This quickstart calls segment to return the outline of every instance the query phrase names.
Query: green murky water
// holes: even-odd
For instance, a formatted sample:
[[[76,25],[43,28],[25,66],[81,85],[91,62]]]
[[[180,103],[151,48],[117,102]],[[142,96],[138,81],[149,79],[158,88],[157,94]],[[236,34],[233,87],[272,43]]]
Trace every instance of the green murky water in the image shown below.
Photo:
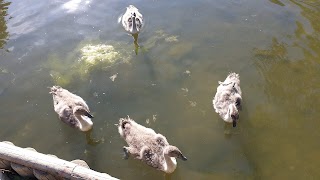
[[[40,152],[54,154],[61,158],[69,160],[80,158],[88,162],[91,168],[122,179],[320,179],[320,158],[319,154],[320,122],[318,113],[320,109],[320,1],[313,0],[299,1],[274,0],[266,1],[243,0],[193,1],[131,1],[143,13],[147,22],[144,30],[139,36],[139,43],[141,47],[136,54],[133,38],[125,33],[117,23],[117,19],[129,4],[125,1],[73,0],[69,1],[43,0],[14,1],[0,0],[0,131],[1,141],[8,140],[21,147],[33,147]],[[178,161],[178,167],[172,175],[166,175],[132,159],[122,160],[122,146],[126,144],[120,137],[115,126],[119,118],[127,115],[144,125],[164,134],[170,143],[178,146],[188,158],[187,162]],[[86,139],[85,134],[70,128],[58,120],[53,108],[52,100],[47,87],[54,85],[60,85],[81,96],[87,101],[95,117],[92,138],[101,142],[94,145]],[[243,110],[240,115],[240,122],[236,128],[227,127],[214,111],[211,103],[219,80],[223,80],[230,71],[239,72],[243,96]],[[90,53],[93,47],[98,47],[98,52],[102,52],[104,61],[90,59]],[[88,48],[85,54],[83,48]]]

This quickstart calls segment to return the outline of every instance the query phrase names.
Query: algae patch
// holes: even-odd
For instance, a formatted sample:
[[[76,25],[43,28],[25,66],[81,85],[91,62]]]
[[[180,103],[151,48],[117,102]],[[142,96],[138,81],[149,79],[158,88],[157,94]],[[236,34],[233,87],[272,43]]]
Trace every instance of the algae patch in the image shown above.
[[[174,35],[167,37],[165,39],[166,42],[178,42],[178,36],[172,36]]]
[[[185,43],[180,43],[176,44],[172,47],[171,48],[168,52],[169,55],[177,59],[180,59],[188,53],[193,49],[193,44],[189,42],[183,42]]]
[[[105,62],[109,64],[112,64],[116,62],[120,57],[120,56],[119,52],[115,51],[115,48],[111,45],[107,45],[103,44],[93,45],[90,44],[85,46],[81,49],[82,58],[81,56],[80,60],[93,65],[98,63],[99,62]]]
[[[55,84],[65,86],[75,81],[83,81],[87,80],[92,72],[97,71],[104,71],[118,64],[130,62],[132,55],[132,51],[128,50],[131,48],[127,44],[119,42],[110,42],[107,44],[103,44],[81,43],[74,51],[70,52],[64,57],[59,57],[56,55],[49,55],[47,63],[45,66],[50,69],[50,74]]]
[[[152,48],[158,44],[159,43],[163,42],[170,43],[179,42],[178,37],[177,35],[170,35],[163,30],[161,29],[156,31],[155,32],[153,36],[152,36],[143,43],[143,48],[146,50],[148,50]]]
[[[109,41],[105,43],[94,42],[90,41],[83,41],[73,50],[62,56],[55,54],[51,54],[48,56],[48,60],[44,66],[50,71],[50,75],[52,78],[55,84],[62,86],[66,86],[74,82],[81,81],[85,81],[89,79],[91,75],[95,74],[95,72],[102,71],[108,71],[108,69],[120,64],[129,63],[135,53],[132,49],[132,45],[124,42]],[[145,41],[141,47],[145,51],[155,47],[159,44],[166,43],[174,44],[174,48],[175,52],[169,51],[169,55],[178,56],[179,52],[184,54],[184,49],[190,50],[190,47],[181,46],[182,42],[179,42],[178,36],[174,35],[170,35],[162,30],[158,30],[149,38]],[[112,81],[115,81],[116,76],[111,78]]]

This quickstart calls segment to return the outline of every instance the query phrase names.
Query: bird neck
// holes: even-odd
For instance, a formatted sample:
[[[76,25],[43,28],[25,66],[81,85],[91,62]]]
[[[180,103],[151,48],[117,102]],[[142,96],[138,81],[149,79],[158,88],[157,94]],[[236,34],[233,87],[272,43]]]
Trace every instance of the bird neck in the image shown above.
[[[165,161],[164,164],[164,171],[167,173],[171,173],[176,169],[177,163],[176,159],[173,157],[171,157],[166,154],[164,154]]]
[[[77,118],[79,122],[79,129],[82,131],[87,131],[91,129],[93,125],[93,123],[90,118],[84,115],[78,115]]]

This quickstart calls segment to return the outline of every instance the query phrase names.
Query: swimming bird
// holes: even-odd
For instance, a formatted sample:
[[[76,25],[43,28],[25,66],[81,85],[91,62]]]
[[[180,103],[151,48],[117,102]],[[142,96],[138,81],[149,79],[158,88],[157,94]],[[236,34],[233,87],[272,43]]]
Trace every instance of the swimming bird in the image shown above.
[[[176,157],[186,161],[187,159],[176,146],[169,145],[169,144],[165,136],[156,133],[153,129],[144,127],[128,117],[129,118],[120,118],[118,126],[118,130],[122,138],[124,138],[128,145],[128,147],[124,146],[123,148],[125,155],[126,160],[130,154],[134,156],[134,158],[138,159],[144,162],[148,165],[158,170],[164,171],[166,173],[172,173],[176,169],[177,165]]]
[[[225,122],[232,123],[234,128],[235,127],[239,118],[239,110],[241,110],[242,93],[240,87],[240,82],[239,75],[235,73],[230,73],[223,83],[219,81],[219,86],[217,87],[217,91],[213,100],[213,106],[215,110]]]
[[[142,15],[136,7],[132,5],[129,5],[126,9],[126,11],[122,17],[122,20],[121,18],[122,25],[127,32],[131,34],[138,34],[141,30],[144,24],[143,17]]]
[[[59,115],[59,119],[70,126],[77,129],[81,131],[88,131],[92,129],[93,123],[91,120],[93,117],[90,113],[89,107],[88,106],[84,100],[79,96],[74,94],[63,88],[59,86],[54,86],[50,88],[50,92],[53,96],[54,109],[57,114]]]

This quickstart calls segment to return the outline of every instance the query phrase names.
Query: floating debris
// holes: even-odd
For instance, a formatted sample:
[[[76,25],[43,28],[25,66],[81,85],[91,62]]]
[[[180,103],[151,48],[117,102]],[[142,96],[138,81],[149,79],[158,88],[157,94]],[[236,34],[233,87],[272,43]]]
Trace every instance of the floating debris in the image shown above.
[[[191,107],[195,107],[197,104],[195,101],[189,101]]]
[[[100,95],[96,92],[94,92],[93,95],[94,97],[98,97]]]
[[[157,115],[152,115],[152,121],[155,122],[157,118]],[[148,117],[146,120],[146,124],[150,124],[150,119]]]
[[[157,115],[153,115],[153,122],[155,122],[157,118]]]
[[[115,74],[109,77],[113,82],[114,82],[117,77],[118,73]]]
[[[0,72],[3,73],[9,73],[9,71],[7,69],[3,68],[0,67]]]
[[[172,36],[174,35],[167,37],[165,39],[166,42],[178,42],[178,36]]]
[[[89,152],[86,148],[84,151],[84,154],[88,155],[89,153]]]
[[[11,52],[14,50],[14,46],[11,47],[7,49],[10,53]]]
[[[183,73],[189,75],[190,77],[191,73],[189,70],[188,70],[187,70]]]
[[[189,89],[188,91],[188,88],[181,88],[181,90],[187,93],[188,93]]]

